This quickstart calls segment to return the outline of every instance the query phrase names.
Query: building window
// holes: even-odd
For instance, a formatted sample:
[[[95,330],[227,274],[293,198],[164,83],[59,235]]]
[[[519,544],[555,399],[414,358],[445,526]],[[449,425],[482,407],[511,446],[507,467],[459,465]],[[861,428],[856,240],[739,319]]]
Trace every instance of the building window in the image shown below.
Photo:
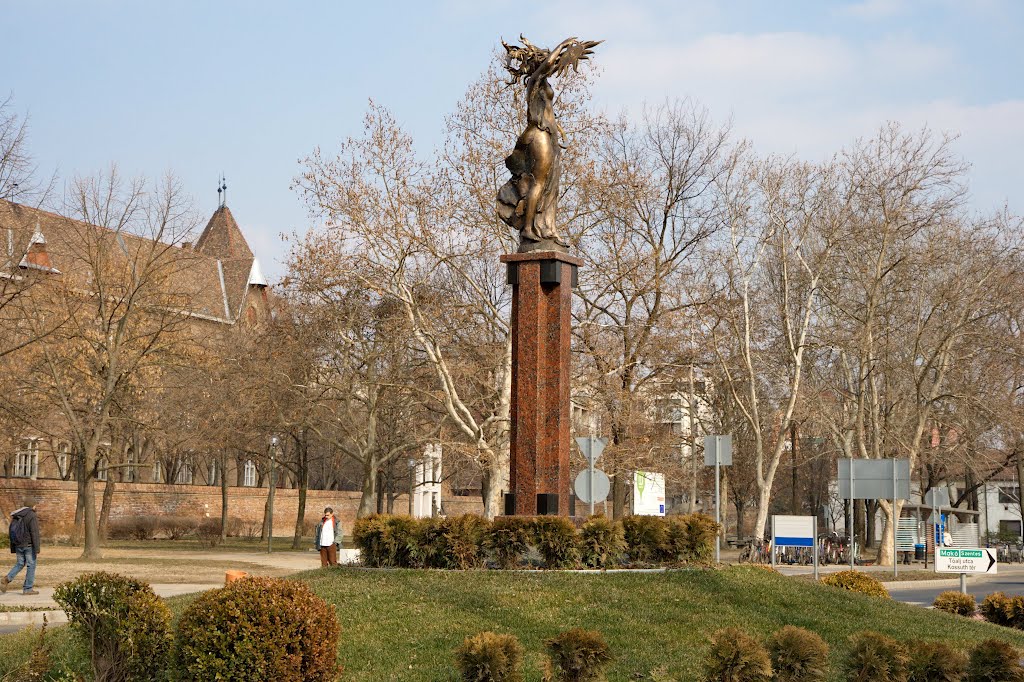
[[[184,462],[179,462],[178,470],[175,481],[178,484],[190,485],[193,481],[193,469],[190,463]]]
[[[38,474],[39,446],[39,439],[24,439],[18,452],[16,457],[14,473],[15,477],[36,478]]]
[[[209,485],[216,485],[218,482],[218,469],[216,460],[210,460],[208,467],[208,473],[207,480]]]
[[[63,479],[67,479],[70,473],[70,445],[67,443],[59,443],[55,457],[59,475]]]
[[[246,460],[243,470],[243,486],[250,487],[255,487],[256,483],[257,475],[256,467],[252,460]]]
[[[123,477],[124,482],[137,482],[137,459],[134,450],[129,449],[127,453],[127,465],[124,470]]]
[[[101,481],[106,481],[108,476],[108,461],[106,457],[102,457],[98,462],[97,467],[96,480]]]
[[[153,470],[153,474],[152,479],[154,483],[161,483],[163,479],[163,475],[161,462],[159,460],[154,463]]]
[[[1022,525],[1021,520],[999,520],[999,530],[1000,534],[1013,534],[1020,538]]]
[[[1002,486],[999,486],[999,503],[1004,504],[1017,504],[1020,498],[1019,486],[1013,486],[1006,485]]]

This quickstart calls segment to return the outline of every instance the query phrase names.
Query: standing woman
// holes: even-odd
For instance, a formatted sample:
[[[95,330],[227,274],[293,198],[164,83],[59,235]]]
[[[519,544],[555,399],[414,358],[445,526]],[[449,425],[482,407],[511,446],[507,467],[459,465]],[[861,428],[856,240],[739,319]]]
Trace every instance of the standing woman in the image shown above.
[[[331,507],[327,507],[321,520],[316,527],[314,534],[316,547],[319,551],[322,567],[338,565],[338,548],[337,544],[341,537],[336,518]]]

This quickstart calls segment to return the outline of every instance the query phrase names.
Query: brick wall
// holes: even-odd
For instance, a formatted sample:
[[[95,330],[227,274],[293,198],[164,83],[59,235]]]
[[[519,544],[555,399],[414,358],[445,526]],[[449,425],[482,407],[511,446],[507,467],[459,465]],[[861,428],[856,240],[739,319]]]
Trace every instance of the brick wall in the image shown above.
[[[111,511],[111,519],[148,515],[163,515],[219,518],[221,513],[221,491],[219,486],[201,486],[131,483],[118,483],[114,494]],[[66,531],[73,525],[77,496],[77,485],[74,481],[15,479],[0,479],[0,510],[4,522],[0,527],[6,529],[10,513],[21,506],[24,498],[29,494],[39,501],[36,507],[45,539],[47,527]],[[346,534],[350,533],[360,498],[359,492],[309,490],[307,494],[305,519],[310,525],[317,522],[326,506],[332,506]],[[229,491],[228,514],[248,524],[262,523],[267,493],[265,488],[230,487]],[[294,532],[298,506],[298,491],[293,489],[277,489],[274,502],[274,536],[291,536]],[[447,514],[482,513],[483,507],[479,497],[448,497],[443,504]],[[397,497],[394,508],[396,513],[406,513],[408,509],[407,496]],[[99,482],[95,487],[97,513],[101,507],[104,484]]]

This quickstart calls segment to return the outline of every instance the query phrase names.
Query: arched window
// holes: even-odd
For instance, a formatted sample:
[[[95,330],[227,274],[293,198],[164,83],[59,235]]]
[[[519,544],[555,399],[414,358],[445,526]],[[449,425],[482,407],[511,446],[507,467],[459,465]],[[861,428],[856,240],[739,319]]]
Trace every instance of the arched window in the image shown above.
[[[55,458],[60,478],[67,479],[70,473],[70,445],[64,441],[58,444]]]
[[[255,487],[257,478],[257,473],[255,464],[250,460],[246,460],[243,470],[243,486],[250,487]]]

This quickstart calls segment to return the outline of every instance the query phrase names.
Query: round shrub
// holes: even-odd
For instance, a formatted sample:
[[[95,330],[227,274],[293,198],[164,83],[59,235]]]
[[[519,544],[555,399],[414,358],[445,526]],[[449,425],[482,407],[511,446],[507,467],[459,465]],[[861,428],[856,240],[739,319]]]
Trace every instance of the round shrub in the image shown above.
[[[1024,671],[1019,663],[1020,654],[1014,647],[1005,642],[995,639],[988,639],[978,644],[970,655],[967,667],[966,682],[1024,682]]]
[[[547,568],[552,569],[573,568],[577,566],[580,558],[580,539],[572,522],[563,517],[553,516],[541,516],[534,518],[531,525],[534,545],[541,556]]]
[[[912,641],[908,646],[909,655],[908,674],[908,682],[960,682],[966,670],[967,662],[967,656],[962,652],[943,642]]]
[[[826,642],[817,634],[802,628],[787,625],[778,631],[768,640],[767,647],[770,657],[775,680],[779,682],[821,682],[826,679],[828,672],[828,658],[829,648]]]
[[[934,608],[943,611],[953,614],[968,617],[973,616],[976,611],[976,603],[975,598],[971,595],[962,593],[958,591],[944,591],[937,596],[933,603]]]
[[[717,630],[711,637],[710,648],[705,659],[705,669],[701,679],[705,682],[770,682],[772,675],[771,661],[767,650],[759,641],[740,629],[733,627]]]
[[[627,552],[632,561],[642,563],[656,562],[665,559],[670,552],[669,543],[668,523],[662,517],[634,515],[624,518],[622,522]]]
[[[555,678],[564,682],[590,682],[604,679],[603,671],[612,658],[609,647],[600,633],[579,628],[572,628],[544,641],[549,654],[549,664],[555,674]]]
[[[625,547],[623,532],[621,525],[613,522],[601,515],[595,515],[587,520],[580,529],[581,555],[582,563],[586,566],[594,568],[606,568],[618,561]]]
[[[455,652],[462,680],[466,682],[521,682],[523,678],[521,669],[524,650],[520,642],[514,635],[484,632],[466,638],[463,643]]]
[[[980,611],[986,620],[997,625],[1010,626],[1013,620],[1013,602],[1006,594],[1000,591],[987,595],[980,606]]]
[[[906,682],[908,674],[909,655],[905,646],[893,639],[875,632],[865,631],[851,637],[851,648],[845,663],[846,679],[855,682],[867,681],[876,682]]]
[[[205,592],[191,604],[179,620],[177,634],[177,661],[181,680],[198,681],[211,680],[265,682],[333,682],[338,674],[336,655],[339,627],[333,608],[316,595],[304,583],[268,578],[246,578],[231,583],[224,588]]]
[[[117,574],[98,572],[83,575],[72,581],[59,584],[54,592],[54,599],[67,614],[71,629],[89,646],[95,679],[156,679],[166,669],[172,642],[170,610],[146,583]]]
[[[845,570],[825,576],[820,580],[821,584],[827,585],[872,596],[890,598],[890,595],[879,580],[865,573],[855,571]]]
[[[529,520],[523,517],[509,516],[503,516],[494,519],[484,534],[484,547],[500,569],[513,569],[525,558],[529,550],[531,535],[531,529]]]

